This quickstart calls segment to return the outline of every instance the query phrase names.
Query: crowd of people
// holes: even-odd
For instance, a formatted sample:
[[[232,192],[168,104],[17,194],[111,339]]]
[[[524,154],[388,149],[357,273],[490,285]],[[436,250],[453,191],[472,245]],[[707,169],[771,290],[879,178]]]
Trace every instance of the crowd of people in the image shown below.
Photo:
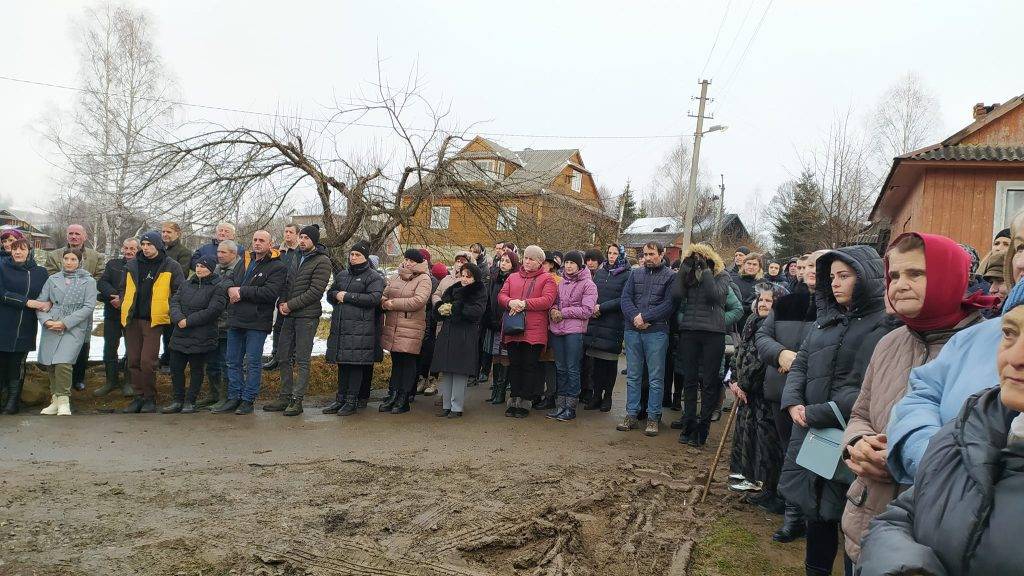
[[[281,372],[280,395],[261,409],[290,416],[301,414],[310,376],[310,361],[326,298],[331,310],[325,360],[337,366],[337,396],[322,412],[350,417],[368,406],[373,365],[391,356],[388,394],[378,411],[405,414],[416,397],[440,394],[437,417],[460,418],[466,409],[466,387],[491,381],[490,404],[506,405],[505,416],[522,419],[539,410],[550,420],[572,421],[581,409],[610,412],[620,355],[625,354],[625,407],[618,431],[659,435],[664,409],[679,411],[679,443],[700,450],[723,410],[737,410],[730,463],[730,489],[746,493],[743,502],[783,516],[774,540],[784,543],[806,537],[806,574],[830,574],[842,544],[846,574],[999,574],[1016,572],[1010,529],[1024,483],[1024,321],[1024,211],[984,256],[946,237],[918,232],[899,235],[881,255],[868,245],[848,246],[771,262],[741,246],[728,265],[710,245],[693,244],[673,263],[658,242],[646,243],[632,264],[622,246],[558,252],[500,241],[489,256],[481,243],[455,255],[450,268],[425,249],[408,248],[396,273],[387,277],[367,242],[353,243],[342,266],[334,266],[316,226],[286,226],[280,245],[266,229],[253,233],[248,250],[235,239],[235,226],[221,222],[211,241],[190,252],[174,222],[122,242],[121,257],[107,261],[88,246],[84,226],[67,227],[67,245],[37,258],[28,238],[15,228],[2,231],[0,330],[13,336],[0,340],[0,381],[4,414],[18,413],[27,353],[34,349],[50,380],[51,401],[41,414],[70,415],[70,389],[83,387],[94,309],[102,301],[105,381],[93,394],[120,392],[131,399],[124,413],[253,413],[264,369]],[[172,399],[158,407],[156,375],[164,364],[172,379]],[[273,338],[273,358],[263,362],[266,339]]]

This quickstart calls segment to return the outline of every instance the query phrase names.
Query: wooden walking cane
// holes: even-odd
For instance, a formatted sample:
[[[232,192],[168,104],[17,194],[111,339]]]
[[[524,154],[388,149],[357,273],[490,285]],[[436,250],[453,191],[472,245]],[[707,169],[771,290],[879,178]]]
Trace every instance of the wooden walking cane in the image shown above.
[[[739,402],[736,402],[733,407],[724,430],[709,473],[699,504],[703,504],[708,493],[715,473],[716,473],[719,460],[723,451],[725,443],[730,431],[733,427],[734,422],[736,415],[740,408]]]

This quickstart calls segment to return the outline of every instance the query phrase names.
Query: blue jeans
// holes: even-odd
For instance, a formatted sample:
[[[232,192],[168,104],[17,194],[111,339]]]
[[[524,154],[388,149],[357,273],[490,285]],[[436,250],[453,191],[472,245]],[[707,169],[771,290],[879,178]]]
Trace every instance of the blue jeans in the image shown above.
[[[581,390],[581,364],[583,357],[583,333],[560,335],[550,334],[550,340],[554,351],[556,370],[556,394],[559,396],[578,397]]]
[[[229,328],[228,332],[226,360],[228,376],[228,396],[230,400],[240,399],[244,401],[253,402],[258,395],[261,382],[262,364],[262,354],[265,341],[270,332],[264,331]],[[246,365],[243,375],[243,361]]]
[[[627,366],[627,414],[635,418],[640,411],[642,388],[642,379],[645,363],[647,368],[649,380],[649,390],[647,412],[649,419],[660,419],[662,407],[664,378],[664,373],[669,342],[668,332],[656,332],[644,333],[627,329],[624,335]]]

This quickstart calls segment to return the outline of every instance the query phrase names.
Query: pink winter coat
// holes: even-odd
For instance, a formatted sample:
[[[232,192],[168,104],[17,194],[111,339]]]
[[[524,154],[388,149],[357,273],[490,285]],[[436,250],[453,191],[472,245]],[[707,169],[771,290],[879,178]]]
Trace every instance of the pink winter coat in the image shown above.
[[[381,340],[382,347],[391,352],[419,354],[426,325],[426,310],[431,292],[432,284],[427,273],[427,263],[416,264],[412,269],[401,268],[398,277],[393,279],[384,290],[383,297],[392,302],[392,309],[385,311],[385,320]]]
[[[532,272],[521,270],[509,276],[498,295],[499,305],[507,311],[510,300],[525,300],[526,304],[525,330],[523,334],[502,336],[503,343],[522,342],[547,346],[548,340],[548,313],[557,296],[557,288],[551,276],[540,268]]]
[[[558,287],[558,298],[554,307],[560,310],[563,318],[560,322],[553,322],[550,326],[551,333],[556,335],[579,334],[586,333],[590,317],[593,313],[596,305],[598,294],[596,285],[593,281],[590,270],[586,266],[573,275],[563,274],[563,280]]]

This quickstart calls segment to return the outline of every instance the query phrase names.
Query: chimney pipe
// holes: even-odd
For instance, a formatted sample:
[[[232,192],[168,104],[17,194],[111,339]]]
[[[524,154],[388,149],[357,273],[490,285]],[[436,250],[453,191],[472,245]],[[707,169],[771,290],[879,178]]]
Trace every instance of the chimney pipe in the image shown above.
[[[987,107],[982,103],[976,103],[973,107],[972,113],[973,115],[973,119],[977,120],[985,116],[989,111]]]

